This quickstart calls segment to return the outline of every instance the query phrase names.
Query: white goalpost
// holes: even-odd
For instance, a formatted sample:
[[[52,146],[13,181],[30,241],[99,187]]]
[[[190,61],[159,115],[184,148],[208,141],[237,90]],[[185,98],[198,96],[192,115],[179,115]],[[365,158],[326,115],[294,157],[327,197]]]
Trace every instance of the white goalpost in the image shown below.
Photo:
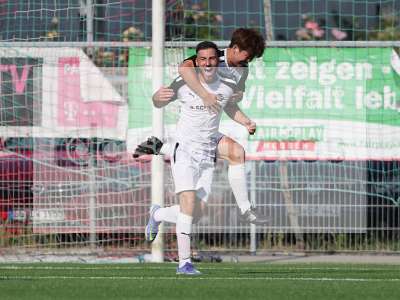
[[[152,0],[153,5],[152,16],[153,21],[152,32],[152,75],[153,79],[152,84],[153,92],[163,85],[164,55],[165,25],[165,1],[161,0]],[[153,156],[152,161],[152,191],[151,195],[153,204],[164,206],[164,158],[161,156]],[[161,139],[162,140],[164,136],[164,108],[153,108],[152,124],[153,126],[153,135]],[[163,262],[164,254],[163,231],[163,227],[161,224],[160,229],[160,233],[152,244],[152,258],[153,262]]]

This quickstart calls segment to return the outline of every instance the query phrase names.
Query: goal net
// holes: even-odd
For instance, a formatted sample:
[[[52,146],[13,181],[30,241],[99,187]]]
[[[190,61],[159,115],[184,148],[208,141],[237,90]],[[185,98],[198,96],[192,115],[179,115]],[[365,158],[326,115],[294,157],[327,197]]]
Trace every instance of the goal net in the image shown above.
[[[257,133],[250,137],[225,116],[220,131],[236,140],[246,149],[249,197],[258,210],[273,220],[268,226],[253,226],[240,222],[239,213],[227,179],[227,162],[218,161],[207,215],[195,227],[197,249],[207,251],[377,251],[399,251],[398,239],[400,188],[399,158],[400,154],[399,88],[400,62],[397,50],[399,46],[400,5],[398,1],[227,1],[166,1],[166,37],[164,79],[166,86],[177,74],[177,66],[185,58],[193,54],[198,41],[213,40],[222,48],[227,47],[232,33],[238,27],[251,27],[260,31],[268,40],[264,56],[250,63],[245,95],[240,104],[242,110],[258,123]],[[88,256],[142,259],[141,254],[150,252],[144,241],[144,230],[151,201],[151,169],[149,160],[135,161],[131,155],[136,145],[151,135],[152,103],[151,1],[83,0],[45,1],[0,1],[0,252],[6,254],[47,255]],[[166,139],[172,139],[179,108],[173,103],[164,110]],[[165,160],[165,205],[177,203],[167,159]],[[176,247],[173,224],[165,227],[165,253],[172,258]]]

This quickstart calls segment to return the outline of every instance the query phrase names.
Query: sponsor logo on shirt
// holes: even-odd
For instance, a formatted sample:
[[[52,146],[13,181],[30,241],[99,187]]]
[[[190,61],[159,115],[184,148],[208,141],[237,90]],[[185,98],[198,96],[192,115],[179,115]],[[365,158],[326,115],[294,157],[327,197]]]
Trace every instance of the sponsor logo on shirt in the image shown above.
[[[204,105],[192,105],[191,104],[190,109],[198,111],[203,111],[207,109],[208,108]]]

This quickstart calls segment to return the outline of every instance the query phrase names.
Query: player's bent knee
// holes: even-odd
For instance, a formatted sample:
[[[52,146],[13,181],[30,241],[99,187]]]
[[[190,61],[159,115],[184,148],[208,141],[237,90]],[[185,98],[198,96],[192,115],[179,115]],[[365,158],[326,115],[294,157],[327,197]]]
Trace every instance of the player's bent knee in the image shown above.
[[[235,143],[233,147],[232,146],[232,151],[229,152],[229,161],[232,163],[244,163],[245,159],[245,152],[244,148],[240,145],[236,143]]]

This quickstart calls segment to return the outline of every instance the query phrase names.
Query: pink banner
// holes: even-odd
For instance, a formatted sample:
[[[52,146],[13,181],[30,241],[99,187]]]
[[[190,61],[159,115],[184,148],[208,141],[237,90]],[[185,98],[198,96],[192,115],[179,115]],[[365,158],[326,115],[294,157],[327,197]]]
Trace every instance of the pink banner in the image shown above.
[[[64,57],[59,58],[58,69],[58,125],[68,127],[89,127],[110,128],[114,128],[117,126],[118,114],[118,106],[110,103],[98,102],[85,103],[82,99],[81,95],[80,72],[80,61],[79,57]]]

